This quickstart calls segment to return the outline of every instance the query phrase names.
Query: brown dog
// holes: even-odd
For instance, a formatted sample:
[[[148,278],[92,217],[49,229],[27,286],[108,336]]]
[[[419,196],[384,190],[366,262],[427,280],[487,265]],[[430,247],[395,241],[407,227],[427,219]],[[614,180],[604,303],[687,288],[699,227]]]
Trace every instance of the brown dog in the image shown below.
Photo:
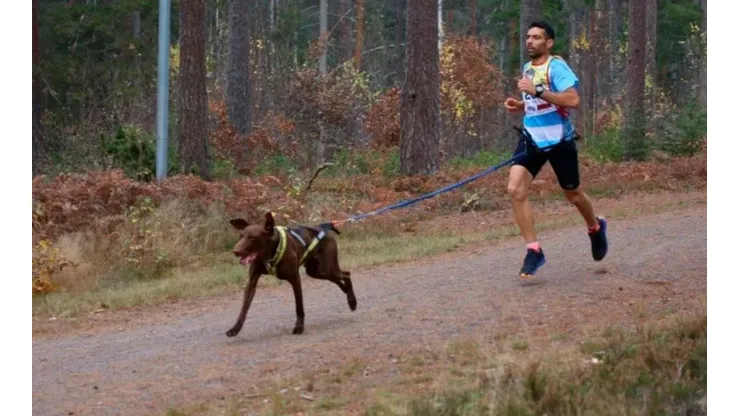
[[[234,219],[230,221],[233,227],[240,231],[240,239],[232,251],[240,259],[240,263],[249,267],[249,278],[245,291],[242,307],[236,323],[225,335],[231,337],[236,336],[241,330],[256,290],[258,280],[262,274],[273,274],[279,279],[289,282],[292,286],[295,298],[297,319],[292,334],[302,334],[304,329],[304,312],[299,268],[301,259],[313,240],[323,229],[315,227],[302,226],[289,229],[275,226],[274,218],[271,213],[266,213],[264,225],[250,224],[242,219]],[[327,233],[305,257],[303,264],[308,275],[317,279],[328,280],[336,284],[346,295],[349,306],[352,311],[356,310],[357,303],[349,273],[340,269],[338,261],[338,249],[336,241],[333,236]],[[327,224],[325,232],[330,229],[339,234],[333,225]],[[277,256],[279,261],[273,263]]]

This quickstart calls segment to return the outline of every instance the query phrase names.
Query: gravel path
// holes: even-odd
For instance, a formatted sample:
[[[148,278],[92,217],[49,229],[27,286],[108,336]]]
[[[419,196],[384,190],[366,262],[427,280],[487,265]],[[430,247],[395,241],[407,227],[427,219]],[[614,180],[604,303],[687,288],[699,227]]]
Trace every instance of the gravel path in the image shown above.
[[[452,339],[510,330],[531,337],[552,335],[553,331],[575,335],[631,313],[637,304],[648,313],[666,305],[684,305],[686,300],[706,295],[706,207],[635,219],[609,221],[610,253],[602,263],[592,262],[589,243],[583,227],[546,232],[539,237],[549,261],[540,274],[542,284],[523,287],[515,276],[524,253],[518,237],[493,245],[447,254],[428,260],[352,273],[359,309],[351,313],[341,292],[331,283],[304,278],[304,298],[306,313],[306,334],[298,336],[290,335],[294,319],[294,300],[288,286],[258,291],[242,332],[232,340],[223,334],[236,320],[242,293],[221,298],[196,314],[185,317],[170,314],[166,324],[146,324],[116,331],[35,341],[33,345],[33,408],[36,415],[108,415],[163,414],[168,408],[212,400],[249,390],[257,381],[278,377],[284,379],[323,367],[337,367],[350,360],[384,358],[410,346],[438,345]]]

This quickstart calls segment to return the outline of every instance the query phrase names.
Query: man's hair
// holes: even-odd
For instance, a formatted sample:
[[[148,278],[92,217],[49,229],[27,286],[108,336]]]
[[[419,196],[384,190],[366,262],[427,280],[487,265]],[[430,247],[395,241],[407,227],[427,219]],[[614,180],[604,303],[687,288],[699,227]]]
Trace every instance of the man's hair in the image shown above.
[[[544,21],[536,21],[531,23],[528,29],[534,28],[535,27],[540,28],[545,30],[547,37],[547,38],[555,40],[555,34],[554,30],[550,24]]]

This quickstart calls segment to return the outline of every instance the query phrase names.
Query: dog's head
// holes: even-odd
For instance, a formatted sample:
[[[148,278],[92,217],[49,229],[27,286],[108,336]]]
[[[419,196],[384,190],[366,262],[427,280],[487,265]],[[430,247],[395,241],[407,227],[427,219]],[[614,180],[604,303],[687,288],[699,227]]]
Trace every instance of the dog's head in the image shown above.
[[[232,219],[230,222],[234,228],[238,230],[240,234],[240,238],[233,250],[234,255],[240,258],[240,263],[246,266],[250,263],[262,259],[268,255],[267,251],[270,246],[270,242],[274,234],[274,230],[275,222],[272,213],[268,212],[265,216],[265,221],[263,225],[259,224],[249,224],[245,219]]]

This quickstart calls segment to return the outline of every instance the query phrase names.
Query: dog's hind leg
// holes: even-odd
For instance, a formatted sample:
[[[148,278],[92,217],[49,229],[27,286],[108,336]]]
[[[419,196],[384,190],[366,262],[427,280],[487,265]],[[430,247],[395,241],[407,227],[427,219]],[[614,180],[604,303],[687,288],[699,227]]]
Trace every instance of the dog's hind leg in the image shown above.
[[[297,317],[295,325],[292,334],[302,334],[304,331],[304,320],[305,316],[303,304],[302,294],[302,290],[300,276],[297,272],[295,276],[291,277],[288,281],[291,285],[293,289],[296,305],[296,313]]]
[[[255,294],[257,285],[260,275],[251,266],[249,275],[250,275],[249,281],[245,289],[244,297],[242,307],[237,320],[234,326],[225,333],[229,337],[233,337],[237,335],[242,328],[246,318],[248,310],[251,304]]]
[[[341,275],[332,272],[335,270],[339,270],[338,267],[336,269],[330,268],[330,272],[327,274],[322,273],[319,262],[316,258],[311,258],[305,262],[305,267],[306,273],[310,276],[317,279],[330,281],[336,284],[347,296],[348,305],[352,311],[356,310],[357,305],[357,301],[353,290],[351,281],[348,272],[341,272]]]
[[[352,311],[356,310],[357,305],[357,301],[354,293],[353,288],[352,282],[350,276],[350,272],[346,271],[340,271],[341,275],[341,279],[347,289],[348,302],[349,306]],[[337,270],[339,267],[337,264]]]

